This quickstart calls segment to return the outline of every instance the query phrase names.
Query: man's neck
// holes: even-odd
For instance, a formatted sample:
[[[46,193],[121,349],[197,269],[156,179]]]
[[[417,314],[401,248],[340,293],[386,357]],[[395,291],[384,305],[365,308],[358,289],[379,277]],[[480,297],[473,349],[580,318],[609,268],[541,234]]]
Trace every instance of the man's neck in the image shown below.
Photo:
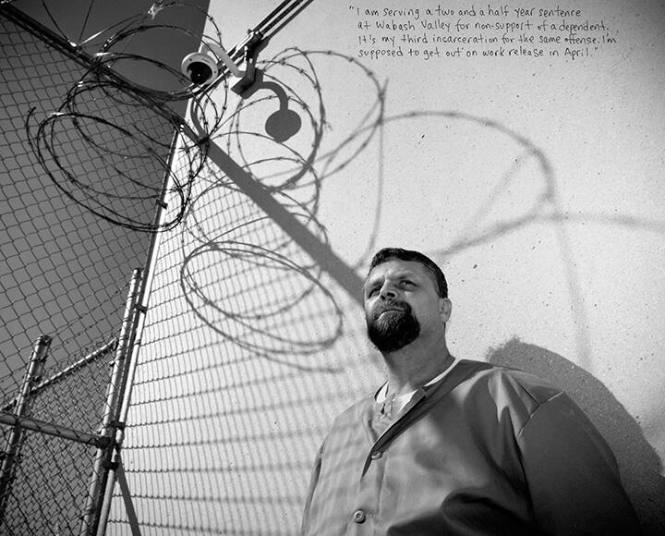
[[[387,367],[389,384],[388,395],[397,395],[418,389],[427,382],[441,373],[453,364],[454,359],[449,352],[444,341],[437,341],[433,344],[426,344],[418,340],[395,352],[384,354],[384,359]]]

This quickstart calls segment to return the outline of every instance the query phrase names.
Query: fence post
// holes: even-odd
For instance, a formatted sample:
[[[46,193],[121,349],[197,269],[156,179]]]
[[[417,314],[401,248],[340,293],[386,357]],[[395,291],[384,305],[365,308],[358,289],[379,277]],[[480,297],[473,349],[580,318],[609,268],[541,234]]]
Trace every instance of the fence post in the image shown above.
[[[140,293],[142,269],[135,269],[132,274],[116,352],[112,367],[111,378],[107,389],[106,400],[100,433],[101,436],[111,438],[109,445],[97,450],[90,482],[88,496],[84,510],[80,536],[88,536],[94,534],[99,520],[101,501],[111,463],[114,449],[116,432],[123,427],[118,420],[127,375],[126,370],[134,339],[137,315],[137,300]]]
[[[52,339],[46,335],[42,335],[34,344],[33,351],[18,395],[15,401],[14,414],[19,417],[23,416],[28,410],[30,394],[34,384],[39,381]],[[2,461],[2,466],[0,472],[0,525],[3,521],[7,503],[14,477],[14,466],[20,450],[23,432],[18,420],[17,423],[13,425],[7,441]]]

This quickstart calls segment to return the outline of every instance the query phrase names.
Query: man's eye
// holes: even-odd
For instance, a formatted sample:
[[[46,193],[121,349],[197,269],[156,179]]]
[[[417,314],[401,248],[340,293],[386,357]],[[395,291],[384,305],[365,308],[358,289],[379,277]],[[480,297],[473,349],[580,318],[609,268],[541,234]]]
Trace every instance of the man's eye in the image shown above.
[[[413,287],[415,285],[412,281],[408,280],[402,280],[401,282],[401,286],[407,288]]]

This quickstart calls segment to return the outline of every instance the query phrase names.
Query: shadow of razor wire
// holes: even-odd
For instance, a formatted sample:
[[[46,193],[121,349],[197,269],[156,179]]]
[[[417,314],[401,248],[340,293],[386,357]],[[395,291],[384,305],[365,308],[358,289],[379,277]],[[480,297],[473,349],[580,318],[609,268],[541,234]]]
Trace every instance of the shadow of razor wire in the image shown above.
[[[197,114],[190,114],[194,128],[183,122],[184,133],[196,143],[201,143],[203,139],[208,144],[207,155],[228,177],[246,195],[258,206],[299,246],[339,285],[340,285],[359,306],[363,305],[361,294],[363,279],[333,251],[328,244],[324,243],[280,203],[275,199],[267,189],[248,172],[232,159],[226,152],[210,139],[202,126],[198,121]]]

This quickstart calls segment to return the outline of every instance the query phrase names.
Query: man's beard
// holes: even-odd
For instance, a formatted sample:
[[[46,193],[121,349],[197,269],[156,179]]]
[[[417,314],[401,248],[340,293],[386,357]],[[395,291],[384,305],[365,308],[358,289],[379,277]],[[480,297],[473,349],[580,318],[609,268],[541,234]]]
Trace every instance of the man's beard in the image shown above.
[[[399,303],[391,303],[382,308],[378,309],[372,316],[366,315],[368,337],[378,350],[382,352],[393,352],[402,348],[417,339],[420,333],[420,325],[408,303],[401,302]],[[384,315],[381,314],[387,310]]]

